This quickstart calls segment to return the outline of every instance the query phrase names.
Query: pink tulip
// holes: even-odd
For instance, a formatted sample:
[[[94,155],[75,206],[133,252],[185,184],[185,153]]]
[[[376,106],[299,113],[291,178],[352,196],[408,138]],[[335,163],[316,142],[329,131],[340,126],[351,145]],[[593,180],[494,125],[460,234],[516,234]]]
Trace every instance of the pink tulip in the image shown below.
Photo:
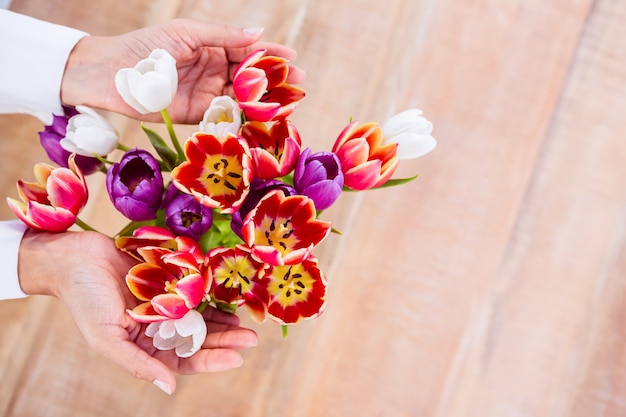
[[[14,214],[30,227],[36,230],[54,232],[63,232],[73,225],[76,221],[78,213],[84,208],[88,198],[88,190],[84,175],[75,163],[74,154],[68,159],[68,168],[56,167],[43,163],[39,163],[34,166],[34,171],[36,182],[27,182],[20,180],[17,183],[18,192],[22,202],[7,197],[7,202]]]
[[[247,56],[239,65],[234,73],[233,80],[234,93],[241,109],[248,120],[265,122],[284,118],[291,114],[299,101],[303,99],[305,95],[304,91],[291,85],[286,82],[289,70],[288,61],[284,58],[273,56],[265,56],[266,50],[260,49]]]
[[[344,175],[344,185],[355,190],[365,190],[383,185],[391,178],[398,165],[399,159],[397,155],[398,143],[384,144],[382,130],[378,124],[373,122],[363,124],[359,126],[357,122],[352,122],[341,132],[332,149],[340,160],[342,171]]]

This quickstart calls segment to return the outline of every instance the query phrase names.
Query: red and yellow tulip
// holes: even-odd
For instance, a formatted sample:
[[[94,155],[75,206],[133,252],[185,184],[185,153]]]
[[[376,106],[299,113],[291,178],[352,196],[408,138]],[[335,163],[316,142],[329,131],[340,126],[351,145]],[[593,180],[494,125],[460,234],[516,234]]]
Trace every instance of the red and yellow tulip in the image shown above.
[[[275,123],[268,128],[266,124],[261,122],[249,122],[244,125],[241,132],[241,136],[247,141],[251,153],[255,177],[262,179],[272,179],[285,176],[292,171],[300,154],[301,146],[301,140],[298,132],[293,123],[285,119],[275,122]]]
[[[250,249],[242,245],[238,245],[233,248],[218,247],[208,252],[206,264],[212,278],[212,285],[211,294],[213,299],[220,303],[239,305],[243,303],[250,311],[252,318],[259,322],[264,321],[267,308],[268,294],[264,287],[260,285],[259,280],[268,266],[257,261],[251,256]]]
[[[145,261],[134,266],[127,272],[126,281],[128,288],[135,297],[144,302],[128,312],[134,319],[140,322],[151,322],[182,318],[188,311],[197,307],[203,300],[211,283],[210,276],[203,271],[198,263],[198,259],[192,253],[176,251],[158,247],[145,247],[137,250]]]
[[[192,195],[202,204],[210,208],[218,208],[223,213],[231,213],[240,207],[249,190],[249,186],[252,175],[250,153],[247,145],[244,140],[231,136],[220,139],[211,134],[197,132],[185,142],[185,149],[186,161],[176,167],[172,172],[173,184],[182,191]]]
[[[264,276],[263,281],[269,295],[267,314],[272,320],[282,324],[294,324],[303,319],[315,318],[323,312],[326,302],[326,279],[318,264],[317,259],[310,257],[297,264],[291,265],[273,266]]]
[[[243,241],[251,248],[252,255],[260,261],[272,265],[290,265],[298,263],[309,256],[313,248],[321,242],[330,233],[331,223],[316,219],[316,212],[314,204],[310,198],[300,195],[286,196],[282,190],[276,190],[267,194],[251,212],[245,217],[242,228]]]

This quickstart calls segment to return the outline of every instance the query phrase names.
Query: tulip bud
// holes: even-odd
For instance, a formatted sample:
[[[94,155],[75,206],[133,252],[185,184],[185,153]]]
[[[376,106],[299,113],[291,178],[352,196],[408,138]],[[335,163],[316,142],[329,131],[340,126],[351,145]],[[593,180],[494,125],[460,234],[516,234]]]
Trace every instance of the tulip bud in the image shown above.
[[[423,112],[418,109],[411,109],[395,115],[386,122],[382,127],[383,137],[383,144],[398,143],[398,147],[397,154],[400,159],[411,159],[420,157],[432,151],[436,146],[437,142],[431,135],[433,126],[432,123],[422,116]]]
[[[207,335],[207,327],[203,317],[197,310],[191,310],[182,317],[183,318],[150,323],[146,329],[146,335],[153,338],[153,345],[160,350],[170,350],[174,349],[177,356],[183,358],[190,357],[200,349]]]
[[[167,108],[175,96],[178,84],[178,77],[175,59],[166,51],[162,49],[154,49],[149,57],[138,62],[134,68],[125,68],[118,71],[115,77],[115,82],[117,90],[125,102],[140,113],[144,114],[161,111]]]
[[[73,107],[64,107],[64,115],[53,115],[53,121],[51,125],[46,125],[43,131],[39,132],[40,142],[47,154],[50,160],[61,167],[68,168],[68,160],[71,154],[68,150],[64,149],[61,144],[61,140],[65,138],[69,119],[78,113]],[[76,155],[74,159],[76,164],[80,169],[84,175],[89,175],[99,170],[104,165],[101,161],[91,156]]]
[[[191,195],[179,191],[175,186],[171,185],[168,190],[164,199],[163,204],[165,208],[165,220],[166,226],[176,234],[182,236],[186,236],[199,241],[203,234],[211,228],[213,210],[202,205]]]
[[[106,185],[109,196],[116,209],[129,219],[135,221],[140,221],[154,219],[161,204],[164,187],[162,175],[158,163],[149,152],[138,149],[127,151],[120,161],[109,168],[106,178]]]
[[[203,120],[199,125],[199,131],[211,134],[219,138],[224,138],[229,134],[237,137],[241,123],[241,117],[239,105],[230,96],[218,96],[213,99],[209,107],[204,114]]]
[[[75,153],[79,155],[88,156],[99,155],[106,156],[117,148],[119,141],[117,133],[112,125],[105,119],[93,110],[84,106],[77,106],[76,109],[79,113],[71,117],[68,122],[65,137],[60,142],[61,146],[69,152]]]
[[[344,179],[338,158],[334,153],[328,152],[320,152],[312,154],[310,149],[306,148],[302,153],[296,165],[294,175],[294,186],[298,193],[306,196],[313,200],[317,210],[324,210],[331,206],[341,194],[344,183]]]

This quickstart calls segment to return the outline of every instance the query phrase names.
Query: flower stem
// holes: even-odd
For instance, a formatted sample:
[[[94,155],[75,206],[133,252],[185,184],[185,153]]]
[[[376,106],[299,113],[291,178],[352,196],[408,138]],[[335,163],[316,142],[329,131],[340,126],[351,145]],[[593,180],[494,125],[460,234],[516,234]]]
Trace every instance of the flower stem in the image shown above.
[[[105,165],[112,165],[115,163],[109,160],[108,160],[102,156],[97,154],[93,154],[94,158],[95,158],[101,162]],[[106,173],[106,168],[104,172]]]
[[[127,146],[122,144],[123,143],[118,143],[117,149],[121,150],[122,151],[126,152],[130,150],[131,150],[131,148]]]
[[[175,133],[172,122],[167,111],[167,109],[163,109],[161,112],[162,117],[166,126],[171,140],[178,155],[181,160],[184,160],[184,153]]]
[[[86,231],[92,231],[100,233],[95,229],[77,217],[75,223],[78,226],[82,229]]]
[[[288,326],[286,325],[281,325],[283,338],[286,339],[287,339],[288,335]]]

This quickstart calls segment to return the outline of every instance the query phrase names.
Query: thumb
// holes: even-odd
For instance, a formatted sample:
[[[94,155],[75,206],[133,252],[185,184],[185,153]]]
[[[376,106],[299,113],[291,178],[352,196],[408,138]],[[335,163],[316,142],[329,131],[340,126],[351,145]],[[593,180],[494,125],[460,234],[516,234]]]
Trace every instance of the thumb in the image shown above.
[[[169,395],[173,393],[176,387],[176,380],[173,374],[167,366],[138,347],[135,343],[128,340],[118,341],[111,344],[108,349],[104,352],[106,356],[130,373],[133,377],[149,381]]]
[[[192,48],[209,47],[216,47],[233,48],[249,46],[260,40],[264,31],[263,27],[240,28],[227,25],[208,24],[199,21],[185,20],[181,23],[184,25],[184,30],[178,31],[174,28],[177,33],[187,33],[192,37],[190,45]]]

